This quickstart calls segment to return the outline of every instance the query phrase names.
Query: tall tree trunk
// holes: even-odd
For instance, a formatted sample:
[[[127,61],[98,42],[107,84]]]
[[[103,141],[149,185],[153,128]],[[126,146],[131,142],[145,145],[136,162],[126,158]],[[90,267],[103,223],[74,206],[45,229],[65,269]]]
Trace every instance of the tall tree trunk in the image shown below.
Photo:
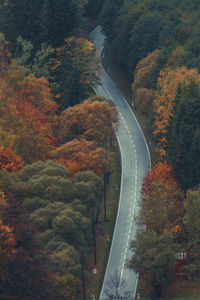
[[[104,207],[104,221],[107,221],[107,217],[106,204],[106,174],[104,171],[104,184],[103,193]]]
[[[96,235],[95,224],[94,209],[93,207],[92,212],[92,224],[93,238],[94,255],[94,264],[95,266],[97,262],[96,253]]]
[[[86,300],[86,290],[85,277],[84,264],[82,256],[80,261],[81,263],[82,277],[82,281],[83,295],[83,300]]]
[[[101,205],[103,197],[103,195],[104,191],[103,193],[104,188],[102,188],[102,190],[99,202],[97,208],[96,218],[95,222],[97,225],[99,221],[99,217]]]

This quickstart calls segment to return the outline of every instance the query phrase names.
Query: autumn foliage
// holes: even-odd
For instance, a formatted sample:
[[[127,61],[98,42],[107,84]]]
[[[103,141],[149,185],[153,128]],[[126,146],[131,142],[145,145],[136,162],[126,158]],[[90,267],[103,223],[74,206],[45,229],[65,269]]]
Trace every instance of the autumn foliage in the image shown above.
[[[24,161],[30,163],[39,159],[45,160],[47,151],[48,151],[56,141],[52,130],[54,122],[56,119],[55,113],[58,105],[50,99],[50,91],[46,79],[42,78],[36,78],[33,74],[26,75],[24,69],[16,64],[13,60],[9,66],[0,73],[1,84],[0,85],[0,104],[1,108],[0,113],[0,144],[4,149],[9,148],[16,152],[16,154],[20,155]]]
[[[173,174],[172,167],[165,163],[159,162],[148,172],[148,173],[145,177],[143,183],[142,190],[142,194],[148,194],[150,193],[151,185],[153,182],[158,181],[162,181],[166,184],[164,185],[172,184],[176,184]]]
[[[93,44],[89,41],[83,38],[73,36],[69,38],[65,39],[63,44],[60,48],[56,48],[57,56],[55,63],[52,67],[52,74],[56,84],[54,91],[55,97],[57,100],[59,105],[62,109],[76,104],[80,102],[80,100],[84,99],[89,96],[92,86],[93,88],[96,84],[100,84],[100,72],[101,68],[99,62],[99,58],[96,50]]]
[[[157,88],[153,104],[154,118],[154,130],[153,135],[158,141],[157,149],[158,155],[162,158],[166,156],[166,149],[167,141],[166,136],[170,118],[173,116],[173,110],[175,103],[175,99],[177,92],[178,85],[182,83],[186,85],[190,82],[192,78],[195,82],[200,82],[200,76],[198,73],[197,69],[188,69],[185,67],[179,67],[174,70],[168,67],[161,71],[157,83]]]
[[[155,96],[155,91],[151,88],[149,86],[149,81],[153,67],[155,66],[156,60],[159,54],[159,50],[157,49],[144,58],[137,64],[136,69],[134,73],[134,81],[132,85],[132,88],[134,100],[134,107],[143,114],[150,120],[152,116],[153,105],[153,101]]]
[[[21,169],[23,168],[23,164],[24,164],[20,156],[15,154],[10,148],[6,148],[4,151],[3,147],[0,147],[0,169],[7,170],[5,171],[12,172],[17,172]]]
[[[15,253],[15,238],[13,232],[13,231],[8,225],[4,225],[2,220],[0,218],[0,257],[3,257],[11,255],[14,253]]]
[[[147,175],[144,179],[142,190],[142,204],[141,219],[146,225],[149,230],[154,230],[157,234],[161,234],[163,232],[172,232],[175,240],[180,236],[180,232],[182,229],[182,219],[184,208],[183,202],[184,196],[177,184],[174,178],[171,167],[165,163],[161,163],[159,162]]]
[[[90,170],[102,176],[103,171],[105,167],[105,150],[97,145],[96,141],[88,141],[83,138],[79,140],[75,139],[69,142],[62,145],[51,152],[50,153],[50,157],[54,159],[59,163],[65,166],[66,168],[72,175],[80,171]]]
[[[86,265],[86,257],[89,252],[92,239],[91,230],[91,215],[92,209],[97,221],[102,199],[103,189],[105,190],[109,174],[108,167],[110,155],[108,144],[111,148],[118,119],[116,109],[112,102],[87,100],[78,106],[62,112],[65,107],[78,103],[91,94],[93,86],[100,83],[101,68],[97,51],[91,42],[81,37],[73,37],[60,40],[58,48],[53,50],[48,44],[38,41],[37,47],[25,39],[26,35],[22,34],[11,47],[0,32],[0,185],[4,193],[0,200],[0,299],[31,300],[54,299],[81,299],[81,279],[80,258],[84,257],[84,269]],[[46,18],[49,12],[49,1],[37,1],[37,5],[42,7],[42,13],[37,19],[45,19],[44,23],[48,23]],[[72,10],[83,9],[87,1],[81,0],[76,5],[72,4]],[[31,27],[32,6],[26,6],[22,11],[23,16],[28,12]],[[9,17],[13,8],[21,7],[15,0],[12,6],[7,7]],[[42,34],[38,34],[39,39],[47,33],[41,30]],[[21,9],[15,9],[14,19]],[[57,5],[55,13],[57,18],[58,9]],[[65,1],[60,6],[61,12]],[[51,80],[39,77],[42,75]],[[24,29],[29,31],[24,23]],[[79,26],[81,20],[77,18]]]
[[[110,106],[107,102],[103,101],[92,101],[88,99],[82,103],[69,108],[64,111],[61,115],[61,120],[60,124],[59,137],[63,142],[77,138],[82,137],[88,140],[95,140],[99,146],[106,148],[107,139],[112,138],[114,131],[117,128],[118,120],[117,112],[115,106]]]
[[[23,203],[16,199],[12,196],[8,196],[1,201],[0,206],[0,257],[1,255],[0,264],[0,298],[5,299],[26,299],[30,300],[35,299],[43,299],[46,297],[52,300],[52,290],[51,286],[52,274],[47,263],[47,257],[45,251],[40,247],[36,233],[36,229],[31,222],[31,221]]]
[[[111,170],[112,155],[110,151],[118,121],[117,110],[112,102],[102,98],[96,99],[89,99],[62,112],[62,109],[70,104],[78,103],[87,96],[91,94],[91,89],[95,84],[99,83],[100,67],[98,55],[92,43],[82,38],[71,37],[65,40],[64,45],[57,49],[57,59],[51,70],[53,77],[50,83],[44,78],[37,77],[40,72],[33,74],[34,69],[30,61],[30,69],[24,66],[31,58],[32,45],[20,37],[22,50],[17,44],[16,59],[12,57],[8,43],[2,40],[0,35],[0,117],[0,185],[4,193],[0,200],[0,299],[28,300],[53,299],[81,299],[81,280],[80,257],[85,256],[89,253],[92,238],[91,233],[91,212],[95,213],[94,218],[98,219],[101,203]],[[45,56],[41,50],[39,58],[38,51],[33,63],[38,67],[44,63]],[[58,105],[53,99],[54,95],[58,103],[62,102],[64,106]],[[42,45],[47,55],[48,45]],[[83,267],[87,267],[85,258]]]

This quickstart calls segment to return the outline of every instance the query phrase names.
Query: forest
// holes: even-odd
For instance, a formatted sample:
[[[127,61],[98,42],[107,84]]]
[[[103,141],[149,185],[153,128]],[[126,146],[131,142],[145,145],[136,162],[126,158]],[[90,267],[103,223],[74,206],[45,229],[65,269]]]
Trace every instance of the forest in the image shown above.
[[[112,146],[114,139],[114,131],[117,127],[118,118],[116,109],[112,101],[94,95],[92,88],[100,79],[99,59],[95,48],[87,38],[89,25],[89,9],[94,10],[86,0],[68,1],[30,1],[0,1],[0,171],[0,298],[17,300],[56,299],[81,299],[83,274],[86,270],[94,239],[95,225],[98,220],[100,206],[105,197],[105,190],[113,164],[112,153]]]
[[[18,300],[48,299],[81,300],[82,288],[82,274],[88,263],[88,256],[91,251],[95,221],[98,221],[99,208],[105,197],[105,191],[113,165],[112,155],[114,132],[118,124],[117,111],[112,101],[94,95],[91,87],[100,82],[101,71],[96,50],[87,37],[95,21],[101,25],[111,52],[132,83],[132,95],[135,109],[147,122],[154,155],[152,168],[144,180],[141,192],[141,211],[137,221],[140,229],[132,244],[133,256],[126,266],[140,273],[145,280],[145,287],[152,299],[161,299],[165,290],[177,280],[176,267],[176,255],[184,253],[187,257],[180,275],[191,281],[198,280],[200,259],[200,160],[199,156],[200,146],[200,21],[200,5],[198,0],[65,0],[28,0],[1,0],[0,6],[0,230],[0,298]]]
[[[105,0],[99,18],[100,22],[109,44],[109,50],[115,57],[117,62],[128,76],[132,84],[134,107],[145,119],[148,125],[148,133],[154,149],[152,170],[145,176],[141,193],[141,210],[137,221],[139,228],[136,238],[132,243],[133,257],[126,265],[137,271],[144,279],[146,289],[152,299],[163,299],[166,289],[176,281],[178,276],[189,281],[196,281],[199,277],[200,249],[199,229],[200,213],[200,160],[199,156],[200,146],[200,121],[199,117],[200,109],[200,38],[199,34],[200,24],[200,6],[199,1],[175,0],[164,1],[158,0],[132,0],[116,1]],[[181,254],[187,257],[177,275],[177,257]]]

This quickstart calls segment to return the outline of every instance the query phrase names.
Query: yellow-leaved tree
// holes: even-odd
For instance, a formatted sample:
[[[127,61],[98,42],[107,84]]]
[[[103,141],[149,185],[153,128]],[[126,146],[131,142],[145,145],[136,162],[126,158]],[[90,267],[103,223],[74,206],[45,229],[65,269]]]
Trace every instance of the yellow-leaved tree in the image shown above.
[[[153,100],[155,96],[155,92],[153,89],[149,88],[149,84],[148,84],[151,77],[152,70],[156,62],[156,60],[159,54],[159,50],[157,49],[144,58],[137,64],[136,69],[134,75],[134,81],[132,85],[133,96],[134,98],[134,103],[137,110],[138,110],[147,117],[151,119],[152,115]]]
[[[173,108],[175,104],[175,100],[177,92],[178,87],[182,82],[186,85],[193,80],[198,83],[200,82],[200,76],[197,69],[188,69],[185,67],[181,67],[174,69],[168,67],[160,72],[159,77],[157,83],[157,89],[155,94],[155,98],[153,103],[154,123],[154,133],[153,131],[154,136],[157,140],[157,146],[156,150],[159,155],[160,160],[166,156],[166,148],[167,142],[166,137],[168,124],[170,119],[173,115]]]
[[[100,69],[99,58],[96,50],[93,44],[89,41],[83,38],[78,38],[74,36],[64,40],[64,44],[56,50],[57,56],[55,64],[52,68],[52,72],[54,80],[54,92],[57,99],[61,107],[61,108],[70,106],[78,103],[85,98],[91,93],[91,89],[96,83],[100,84]]]

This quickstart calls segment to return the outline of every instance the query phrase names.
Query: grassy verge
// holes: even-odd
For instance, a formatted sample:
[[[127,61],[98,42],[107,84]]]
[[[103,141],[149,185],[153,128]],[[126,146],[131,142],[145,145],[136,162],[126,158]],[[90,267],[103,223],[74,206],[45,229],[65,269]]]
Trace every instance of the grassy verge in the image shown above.
[[[90,264],[88,268],[87,296],[87,300],[92,299],[92,295],[94,295],[95,299],[99,299],[102,284],[107,263],[109,252],[111,242],[108,241],[107,236],[111,237],[114,229],[115,221],[118,207],[119,193],[119,189],[121,177],[120,155],[117,149],[115,147],[115,151],[113,155],[113,162],[112,171],[106,193],[107,209],[107,222],[104,221],[104,211],[103,202],[100,213],[99,222],[96,226],[96,231],[97,241],[96,245],[97,253],[97,264],[98,265],[94,266],[94,257],[92,252],[90,259]],[[93,273],[95,267],[97,270],[97,274]]]

